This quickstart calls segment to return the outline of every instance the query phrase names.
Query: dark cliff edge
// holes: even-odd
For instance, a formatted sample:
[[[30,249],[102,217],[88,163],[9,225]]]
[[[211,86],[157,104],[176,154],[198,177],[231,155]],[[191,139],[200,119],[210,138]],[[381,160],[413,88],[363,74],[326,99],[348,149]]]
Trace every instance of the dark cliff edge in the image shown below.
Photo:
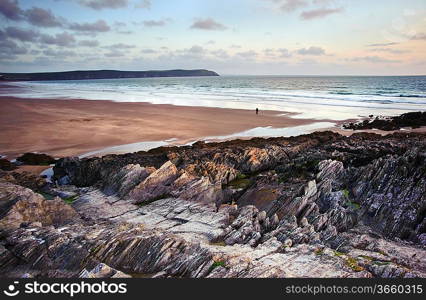
[[[419,128],[426,125],[426,112],[411,112],[403,114],[399,116],[387,117],[374,116],[370,116],[370,118],[363,121],[359,122],[344,124],[343,127],[345,129],[358,130],[373,129],[377,129],[387,131],[399,130],[404,127]]]
[[[208,76],[219,76],[216,72],[203,69],[191,70],[184,70],[179,69],[175,70],[163,70],[141,71],[128,71],[106,70],[73,71],[61,72],[28,73],[0,73],[0,81],[37,81],[60,80],[77,80],[100,79],[109,79],[132,78],[170,77],[185,77]]]

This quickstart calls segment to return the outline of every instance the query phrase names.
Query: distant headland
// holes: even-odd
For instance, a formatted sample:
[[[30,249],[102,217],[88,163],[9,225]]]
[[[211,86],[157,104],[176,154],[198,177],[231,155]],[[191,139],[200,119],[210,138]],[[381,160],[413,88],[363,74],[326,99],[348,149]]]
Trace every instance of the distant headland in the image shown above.
[[[138,78],[163,77],[180,77],[203,76],[220,76],[216,72],[203,69],[187,70],[175,69],[177,70],[162,70],[140,71],[129,71],[107,70],[96,70],[78,71],[56,72],[30,73],[0,73],[0,81],[38,81],[61,80],[77,80],[100,79]]]

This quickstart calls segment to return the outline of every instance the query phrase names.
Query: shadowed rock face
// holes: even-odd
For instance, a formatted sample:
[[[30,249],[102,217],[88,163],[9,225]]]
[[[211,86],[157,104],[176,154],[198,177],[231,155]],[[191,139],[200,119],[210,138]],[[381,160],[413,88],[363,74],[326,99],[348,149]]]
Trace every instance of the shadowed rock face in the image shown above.
[[[410,112],[401,115],[387,118],[381,118],[377,117],[373,119],[372,118],[362,121],[364,122],[352,123],[345,124],[342,126],[346,129],[358,130],[367,129],[378,129],[386,131],[400,130],[402,128],[406,127],[415,128],[419,128],[426,125],[426,112]]]
[[[31,153],[26,153],[15,159],[21,163],[29,165],[48,165],[56,163],[54,158],[50,156],[45,154]]]
[[[0,271],[3,276],[36,276],[69,277],[120,277],[128,275],[157,277],[426,277],[426,237],[425,231],[426,183],[426,136],[419,134],[396,134],[384,137],[372,134],[356,134],[351,137],[344,137],[334,133],[325,132],[291,138],[257,139],[210,144],[198,143],[190,147],[157,148],[151,151],[89,159],[66,158],[58,161],[54,169],[56,181],[77,186],[45,187],[47,193],[71,190],[79,195],[71,205],[58,205],[59,199],[44,200],[29,190],[4,181],[3,185],[8,187],[8,196],[1,194],[0,205],[2,219]],[[51,217],[52,207],[64,217],[58,220]],[[32,210],[19,210],[29,202],[37,203]],[[15,214],[20,216],[13,219],[6,217]]]
[[[16,169],[16,166],[14,164],[7,160],[2,158],[0,158],[0,170],[9,171]]]

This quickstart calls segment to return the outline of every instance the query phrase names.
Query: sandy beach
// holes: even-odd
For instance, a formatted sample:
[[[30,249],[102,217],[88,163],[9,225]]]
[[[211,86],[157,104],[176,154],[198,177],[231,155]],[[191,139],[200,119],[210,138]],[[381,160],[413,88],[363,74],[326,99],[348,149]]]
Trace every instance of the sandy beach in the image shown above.
[[[1,96],[0,101],[0,154],[5,155],[10,159],[26,152],[38,152],[50,154],[56,157],[73,156],[108,147],[146,141],[162,141],[170,139],[175,139],[174,143],[181,144],[201,139],[205,137],[227,135],[258,127],[270,126],[276,128],[283,128],[311,124],[319,120],[299,119],[294,119],[282,112],[272,111],[261,111],[257,116],[253,110],[244,110],[164,105],[157,105],[146,103],[125,103],[121,102],[60,99],[25,99]]]

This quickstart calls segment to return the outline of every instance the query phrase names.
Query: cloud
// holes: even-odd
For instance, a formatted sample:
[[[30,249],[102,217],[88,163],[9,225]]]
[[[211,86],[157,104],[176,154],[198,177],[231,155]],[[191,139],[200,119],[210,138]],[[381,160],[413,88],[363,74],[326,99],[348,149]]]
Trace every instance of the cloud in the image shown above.
[[[382,43],[370,44],[366,46],[368,47],[385,47],[400,44],[395,42],[390,42],[388,43]]]
[[[298,50],[297,51],[298,54],[303,55],[309,55],[318,56],[325,55],[325,51],[323,48],[319,47],[312,46],[308,48],[302,48]]]
[[[25,20],[32,25],[40,27],[61,27],[65,21],[57,17],[53,14],[51,10],[37,7],[33,7],[26,10],[22,10],[19,6],[17,0],[0,0],[0,14],[1,14],[8,19],[16,21]]]
[[[249,51],[240,52],[236,53],[236,55],[246,59],[255,59],[253,58],[257,57],[258,53],[252,50],[247,50]]]
[[[195,45],[190,48],[186,50],[188,52],[194,54],[201,54],[205,52],[205,49],[203,47],[196,45]]]
[[[209,30],[226,30],[227,28],[226,26],[217,22],[211,18],[206,18],[204,19],[198,19],[194,21],[190,28],[192,29]]]
[[[289,50],[285,48],[274,49],[272,48],[267,48],[263,50],[263,53],[266,57],[271,58],[287,58],[292,56]]]
[[[388,48],[373,48],[375,49],[371,49],[370,51],[377,52],[386,52],[394,54],[400,54],[407,53],[411,52],[407,50],[403,50]]]
[[[110,52],[104,54],[104,56],[112,58],[117,57],[122,57],[126,55],[125,53],[121,51],[114,50]]]
[[[18,54],[19,55],[25,54],[28,53],[27,48],[19,46],[14,42],[10,40],[2,40],[4,41],[0,41],[0,59],[5,60],[11,60],[16,59]]]
[[[160,27],[166,25],[166,21],[164,20],[148,20],[143,22],[144,26],[149,27]]]
[[[134,7],[138,8],[149,9],[151,8],[151,1],[149,0],[142,0]]]
[[[322,6],[328,5],[338,2],[344,2],[341,0],[312,0],[313,5],[317,5]]]
[[[99,46],[99,42],[96,40],[82,40],[78,42],[79,47],[80,46],[87,47],[97,47]]]
[[[19,7],[18,2],[17,0],[1,0],[0,3],[0,14],[4,16],[7,19],[17,21],[22,19],[22,11]]]
[[[387,59],[381,57],[375,56],[367,56],[363,57],[356,57],[349,60],[355,62],[360,62],[362,61],[372,63],[397,63],[401,61],[397,60],[393,60]]]
[[[275,56],[275,50],[270,48],[266,48],[268,49],[264,49],[263,52],[266,56]]]
[[[170,18],[163,18],[165,19],[157,20],[148,20],[140,22],[131,22],[135,25],[138,26],[142,25],[146,27],[159,27],[164,26],[168,23],[174,21]]]
[[[78,3],[84,6],[91,8],[95,10],[110,9],[114,9],[127,7],[129,2],[128,0],[78,0]]]
[[[16,27],[10,26],[5,29],[5,35],[10,38],[19,40],[25,42],[32,42],[36,40],[38,36],[38,33],[32,30],[27,30]]]
[[[60,34],[56,34],[55,36],[46,34],[42,34],[40,38],[40,42],[44,44],[55,45],[64,47],[73,45],[75,43],[75,39],[74,36],[66,32],[64,32]]]
[[[117,33],[122,34],[131,34],[134,32],[130,30],[125,30],[123,31],[116,31]]]
[[[284,11],[291,12],[303,7],[307,6],[309,4],[305,1],[301,0],[287,0],[283,1],[280,2],[283,2],[280,6],[280,9]],[[279,2],[280,1],[275,0],[275,2]]]
[[[9,40],[5,40],[0,42],[0,48],[1,50],[9,53],[10,52],[16,54],[25,54],[27,53],[27,49],[25,47],[21,47],[19,46],[14,42]]]
[[[120,34],[130,34],[134,32],[130,30],[126,30],[127,26],[127,23],[119,21],[115,21],[113,24],[113,25],[115,32],[119,33]]]
[[[73,23],[69,25],[69,29],[86,33],[92,33],[107,32],[111,30],[110,26],[103,20],[99,20],[93,23]]]
[[[141,53],[148,54],[153,54],[158,53],[154,50],[152,49],[145,49],[141,50]]]
[[[121,43],[117,43],[115,44],[114,44],[104,47],[105,48],[114,50],[112,49],[131,49],[137,47],[134,45],[127,44]]]
[[[192,60],[199,60],[205,56],[208,53],[207,50],[202,47],[198,45],[193,45],[191,48],[175,50],[176,51],[170,51],[167,56],[170,56],[174,58],[178,58]],[[163,55],[162,57],[166,58],[167,57]]]
[[[410,39],[415,40],[426,40],[426,33],[419,33],[417,34],[416,34]]]
[[[343,12],[343,8],[329,9],[323,8],[319,8],[321,9],[316,9],[302,12],[300,16],[301,16],[301,18],[305,20],[309,20],[326,17],[327,16],[329,15],[338,13]]]
[[[115,21],[114,24],[115,27],[119,28],[126,27],[126,23],[125,22]]]
[[[222,49],[218,49],[218,50],[211,51],[211,54],[215,57],[221,59],[226,59],[230,57],[230,56],[227,51],[226,51]]]
[[[33,25],[41,27],[58,27],[62,26],[62,23],[51,11],[36,7],[32,7],[32,8],[25,11],[24,14],[28,22]]]
[[[343,8],[328,8],[327,5],[332,4],[335,0],[267,0],[277,4],[277,8],[284,12],[290,13],[298,10],[302,8],[306,10],[301,13],[300,16],[302,19],[307,20],[322,18],[332,14],[338,13],[343,11]]]
[[[289,50],[284,48],[280,48],[279,50],[278,48],[278,52],[280,52],[280,57],[284,57],[286,58],[291,57],[291,54]]]
[[[76,56],[76,53],[74,51],[64,50],[56,50],[48,49],[43,51],[43,55],[56,58],[65,58],[72,57]]]

